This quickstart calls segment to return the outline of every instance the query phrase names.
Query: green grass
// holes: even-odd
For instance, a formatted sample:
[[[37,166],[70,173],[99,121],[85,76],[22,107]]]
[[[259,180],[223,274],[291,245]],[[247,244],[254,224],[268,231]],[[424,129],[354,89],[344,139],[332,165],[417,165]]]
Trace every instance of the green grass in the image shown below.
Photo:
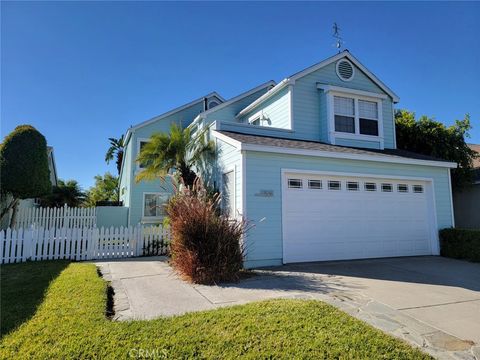
[[[301,300],[274,300],[150,321],[112,322],[105,318],[106,284],[97,274],[95,266],[91,264],[71,263],[51,284],[42,303],[32,318],[3,338],[0,344],[0,358],[125,358],[139,356],[142,350],[155,354],[157,358],[200,358],[233,359],[239,357],[255,359],[260,358],[336,358],[359,359],[425,359],[429,357],[418,350],[322,302]],[[37,266],[45,271],[45,266],[55,267],[54,261]],[[16,277],[22,273],[21,265],[16,265]],[[26,264],[26,268],[30,270],[32,265]]]
[[[33,262],[17,264],[2,265],[0,271],[0,336],[3,336],[31,317],[35,312],[36,308],[41,304],[46,290],[52,280],[56,278],[60,273],[64,269],[68,266],[69,262],[65,261],[52,261],[50,262]]]

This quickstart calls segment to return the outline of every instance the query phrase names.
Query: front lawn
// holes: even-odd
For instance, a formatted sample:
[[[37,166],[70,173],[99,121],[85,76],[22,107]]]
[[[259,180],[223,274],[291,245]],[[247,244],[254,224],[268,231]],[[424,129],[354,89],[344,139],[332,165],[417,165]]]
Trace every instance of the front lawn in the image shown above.
[[[240,356],[251,358],[286,358],[415,359],[430,358],[418,350],[322,302],[298,300],[274,300],[150,321],[112,322],[105,318],[106,298],[106,283],[98,276],[94,264],[71,263],[51,284],[42,303],[32,318],[3,338],[0,344],[0,358],[138,358],[142,357],[159,358],[236,358]],[[28,277],[32,264],[15,265],[15,277]],[[50,266],[57,267],[53,262],[37,263],[39,270]],[[33,282],[28,287],[34,291],[38,284]],[[2,310],[2,323],[4,318],[4,311],[10,311],[8,307]],[[17,286],[7,291],[13,293]],[[2,270],[8,269],[9,265],[5,265]]]

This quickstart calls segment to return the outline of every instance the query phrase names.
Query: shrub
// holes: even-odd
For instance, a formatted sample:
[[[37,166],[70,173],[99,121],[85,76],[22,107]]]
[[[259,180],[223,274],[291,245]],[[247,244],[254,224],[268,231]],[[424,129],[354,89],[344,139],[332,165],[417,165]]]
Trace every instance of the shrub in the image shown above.
[[[470,260],[471,261],[480,262],[480,230],[455,229],[451,228],[449,229],[444,229],[440,231],[440,237],[441,255],[447,257]]]
[[[50,174],[48,164],[47,146],[44,136],[33,127],[29,125],[16,126],[15,130],[6,137],[0,147],[0,167],[2,191],[10,194],[15,198],[24,199],[38,197],[49,193],[51,189]]]
[[[237,281],[243,266],[243,253],[240,241],[246,230],[246,222],[242,220],[233,220],[219,213],[219,196],[210,196],[201,182],[197,180],[192,188],[185,188],[181,190],[169,201],[166,210],[169,217],[172,234],[172,240],[170,249],[172,266],[185,278],[195,283],[210,284],[226,281]]]

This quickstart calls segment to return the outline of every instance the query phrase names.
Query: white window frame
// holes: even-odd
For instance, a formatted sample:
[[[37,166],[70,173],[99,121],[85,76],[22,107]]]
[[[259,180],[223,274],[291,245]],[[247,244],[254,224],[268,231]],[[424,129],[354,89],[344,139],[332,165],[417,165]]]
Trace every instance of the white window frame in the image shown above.
[[[232,172],[233,174],[233,187],[232,191],[233,199],[233,214],[229,214],[230,219],[231,218],[235,218],[237,215],[237,211],[236,192],[236,165],[235,167],[231,167],[224,170],[221,175],[221,184],[222,194],[225,187],[224,180],[224,175],[229,173]],[[222,210],[225,210],[225,204],[222,198],[221,204]]]
[[[248,118],[248,122],[250,125],[257,126],[267,126],[271,125],[269,123],[270,121],[267,114],[262,110],[259,111],[252,115]],[[253,123],[258,120],[259,122],[259,124],[253,124]]]
[[[144,142],[148,142],[151,140],[148,138],[137,138],[137,152],[135,158],[136,159],[140,153],[141,143]],[[135,160],[136,164],[136,171],[138,172],[144,169],[145,168],[141,167],[139,162]]]
[[[383,101],[387,96],[370,92],[331,86],[324,86],[318,85],[317,88],[324,90],[326,93],[328,126],[329,142],[335,144],[335,139],[342,139],[361,140],[379,142],[380,146],[380,149],[384,149],[384,138],[383,115],[382,107]],[[335,96],[353,99],[354,101],[354,121],[355,133],[347,133],[335,131],[335,122],[334,99]],[[378,136],[360,134],[359,100],[363,100],[377,103],[378,117]]]
[[[169,193],[165,192],[143,192],[142,195],[142,221],[147,222],[154,222],[160,220],[164,218],[164,216],[146,216],[145,213],[145,199],[146,195],[170,195]]]

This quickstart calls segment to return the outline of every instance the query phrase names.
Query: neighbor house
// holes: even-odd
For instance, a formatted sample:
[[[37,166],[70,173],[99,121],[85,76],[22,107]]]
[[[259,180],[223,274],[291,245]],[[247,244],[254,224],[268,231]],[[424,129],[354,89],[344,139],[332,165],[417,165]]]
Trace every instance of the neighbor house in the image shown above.
[[[450,171],[456,164],[397,149],[394,120],[394,104],[400,100],[398,96],[349,52],[344,51],[276,83],[270,81],[227,101],[215,92],[128,129],[126,136],[126,147],[120,178],[120,197],[128,211],[128,224],[161,222],[164,215],[162,205],[172,193],[171,182],[149,181],[135,182],[135,176],[143,166],[134,160],[153,132],[168,131],[171,123],[189,126],[194,131],[208,127],[217,149],[211,180],[225,194],[224,208],[231,216],[247,218],[254,226],[245,238],[246,267],[255,267],[294,262],[439,254],[438,229],[454,226]]]
[[[455,190],[453,194],[453,199],[455,215],[455,222],[457,227],[469,229],[480,229],[480,157],[477,157],[473,163],[473,183],[460,189]],[[469,144],[469,147],[480,155],[480,144]]]

